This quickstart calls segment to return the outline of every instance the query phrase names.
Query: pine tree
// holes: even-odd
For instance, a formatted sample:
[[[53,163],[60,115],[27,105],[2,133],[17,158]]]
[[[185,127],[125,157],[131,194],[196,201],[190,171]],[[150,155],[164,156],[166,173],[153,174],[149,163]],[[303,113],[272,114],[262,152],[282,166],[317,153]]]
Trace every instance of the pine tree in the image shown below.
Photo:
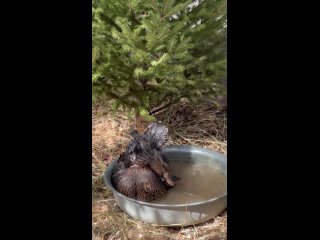
[[[165,104],[171,104],[182,98],[186,98],[193,102],[204,98],[213,97],[223,90],[219,80],[226,77],[226,0],[199,0],[195,1],[187,0],[93,0],[93,16],[92,83],[94,100],[104,97],[112,100],[114,109],[121,107],[133,112],[137,115],[148,116],[152,108]]]

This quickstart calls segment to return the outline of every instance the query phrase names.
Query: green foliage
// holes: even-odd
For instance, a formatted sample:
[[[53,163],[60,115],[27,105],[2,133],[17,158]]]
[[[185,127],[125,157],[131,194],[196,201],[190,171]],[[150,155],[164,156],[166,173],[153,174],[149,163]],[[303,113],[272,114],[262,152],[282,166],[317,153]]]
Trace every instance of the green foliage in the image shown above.
[[[222,90],[219,80],[226,77],[226,0],[200,0],[198,6],[190,3],[199,1],[172,0],[93,0],[92,12],[93,16],[92,24],[93,30],[92,67],[92,77],[93,99],[105,97],[112,99],[114,111],[120,107],[136,114],[148,118],[150,109],[165,102],[173,102],[182,97],[195,102],[206,97],[213,97]]]

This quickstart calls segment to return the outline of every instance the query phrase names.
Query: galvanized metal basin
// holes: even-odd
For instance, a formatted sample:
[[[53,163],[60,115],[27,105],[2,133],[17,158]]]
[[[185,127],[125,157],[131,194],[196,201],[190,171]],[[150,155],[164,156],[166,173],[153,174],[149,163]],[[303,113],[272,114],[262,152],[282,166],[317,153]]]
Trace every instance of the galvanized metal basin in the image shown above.
[[[111,179],[111,174],[116,161],[115,160],[110,163],[105,172],[104,178],[107,185],[111,190],[117,203],[122,210],[133,218],[156,225],[169,226],[186,226],[204,222],[213,218],[225,210],[227,206],[227,192],[217,197],[204,201],[185,204],[173,204],[175,205],[160,204],[138,201],[127,197],[120,193],[112,186]],[[227,178],[227,156],[219,153],[202,148],[190,146],[169,146],[163,150],[170,162],[175,160],[207,165],[215,168],[223,173]]]

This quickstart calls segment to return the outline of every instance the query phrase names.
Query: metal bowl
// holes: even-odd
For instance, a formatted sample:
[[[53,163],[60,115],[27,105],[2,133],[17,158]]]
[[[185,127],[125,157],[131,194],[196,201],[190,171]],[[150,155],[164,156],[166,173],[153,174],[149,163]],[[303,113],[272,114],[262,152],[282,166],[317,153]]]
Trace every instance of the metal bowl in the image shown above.
[[[117,203],[122,210],[133,218],[156,225],[167,226],[185,226],[192,225],[204,222],[213,218],[225,210],[227,206],[227,192],[217,197],[209,199],[205,201],[197,202],[186,204],[176,204],[172,205],[166,204],[159,204],[148,202],[138,201],[127,197],[120,193],[112,186],[111,179],[111,174],[115,164],[116,160],[115,160],[110,163],[105,172],[104,178],[107,185],[111,190]],[[215,168],[223,173],[227,178],[227,156],[219,153],[202,148],[190,146],[170,146],[164,149],[164,151],[169,161],[175,161],[175,160],[207,165]]]

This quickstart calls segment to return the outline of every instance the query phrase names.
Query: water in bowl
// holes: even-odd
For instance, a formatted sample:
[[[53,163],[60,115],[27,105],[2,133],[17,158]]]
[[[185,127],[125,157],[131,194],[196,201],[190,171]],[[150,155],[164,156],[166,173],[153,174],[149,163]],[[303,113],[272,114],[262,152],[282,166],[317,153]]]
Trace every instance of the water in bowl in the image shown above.
[[[167,204],[184,204],[207,200],[211,198],[217,197],[221,195],[227,191],[227,179],[225,175],[221,172],[212,167],[203,164],[195,163],[189,163],[178,161],[170,161],[170,167],[172,174],[180,178],[180,179],[177,183],[173,188],[169,189],[165,196],[152,202],[154,203]]]

